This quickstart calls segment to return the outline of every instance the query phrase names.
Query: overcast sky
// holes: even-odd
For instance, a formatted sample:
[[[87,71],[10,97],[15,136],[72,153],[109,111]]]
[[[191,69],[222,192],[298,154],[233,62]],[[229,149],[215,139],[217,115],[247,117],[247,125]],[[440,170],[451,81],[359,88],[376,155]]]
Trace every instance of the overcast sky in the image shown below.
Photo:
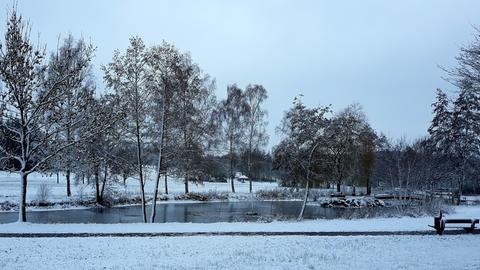
[[[183,51],[190,51],[195,61],[217,81],[217,97],[224,98],[227,85],[236,83],[243,88],[249,83],[263,84],[270,95],[266,105],[269,115],[270,147],[278,142],[275,128],[296,95],[303,94],[307,105],[332,104],[335,111],[357,101],[362,105],[373,127],[393,138],[405,137],[411,139],[425,135],[431,116],[431,104],[434,100],[435,88],[441,87],[451,91],[456,90],[441,79],[444,74],[437,66],[452,67],[459,48],[473,39],[473,25],[480,25],[480,1],[413,0],[391,1],[254,1],[148,1],[90,0],[74,1],[52,0],[19,0],[18,7],[20,13],[32,23],[32,34],[40,33],[40,41],[47,44],[49,50],[56,47],[58,34],[84,36],[96,45],[95,73],[102,89],[100,66],[109,62],[115,49],[125,50],[130,36],[139,34],[147,45],[157,44],[164,40],[173,43]],[[1,34],[5,32],[6,9],[12,6],[12,1],[2,0],[0,4]]]

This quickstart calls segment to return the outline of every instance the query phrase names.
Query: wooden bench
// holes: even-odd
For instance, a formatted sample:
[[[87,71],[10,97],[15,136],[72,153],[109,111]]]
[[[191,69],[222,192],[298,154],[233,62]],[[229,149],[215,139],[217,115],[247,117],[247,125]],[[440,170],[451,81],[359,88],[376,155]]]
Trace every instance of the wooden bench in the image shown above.
[[[433,228],[437,231],[437,234],[442,235],[446,227],[446,224],[465,224],[462,226],[450,226],[447,228],[463,228],[466,232],[473,233],[475,229],[475,224],[479,224],[479,219],[443,219],[443,216],[441,211],[439,217],[434,217],[434,226],[432,226],[428,225]]]

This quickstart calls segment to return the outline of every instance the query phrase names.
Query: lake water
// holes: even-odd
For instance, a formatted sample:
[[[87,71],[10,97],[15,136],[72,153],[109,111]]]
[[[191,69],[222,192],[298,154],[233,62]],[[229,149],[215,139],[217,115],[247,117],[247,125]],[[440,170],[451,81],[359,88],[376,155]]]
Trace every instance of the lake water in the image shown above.
[[[220,222],[239,222],[254,221],[274,219],[295,219],[298,215],[301,208],[302,202],[298,201],[257,201],[253,202],[217,202],[195,203],[163,203],[157,205],[156,223],[173,222],[209,223]],[[33,211],[27,212],[27,221],[34,223],[135,223],[142,222],[141,211],[141,206],[127,206],[123,207],[61,210],[39,211]],[[386,211],[387,208],[350,209],[340,208],[325,208],[318,206],[307,206],[304,218],[311,219],[323,218],[328,219],[343,218],[353,216],[365,216],[366,212],[371,217]],[[6,212],[0,214],[0,223],[6,223],[15,222],[18,218],[18,212]],[[146,209],[150,212],[150,206]]]

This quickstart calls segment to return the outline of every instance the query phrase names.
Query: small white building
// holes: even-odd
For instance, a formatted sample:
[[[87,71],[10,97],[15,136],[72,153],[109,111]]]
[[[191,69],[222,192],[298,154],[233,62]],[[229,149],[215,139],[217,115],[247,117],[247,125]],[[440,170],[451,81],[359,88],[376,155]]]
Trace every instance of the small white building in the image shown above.
[[[242,183],[246,181],[247,179],[248,181],[248,177],[244,175],[244,174],[240,172],[236,172],[235,175],[235,179],[238,181],[242,182]]]

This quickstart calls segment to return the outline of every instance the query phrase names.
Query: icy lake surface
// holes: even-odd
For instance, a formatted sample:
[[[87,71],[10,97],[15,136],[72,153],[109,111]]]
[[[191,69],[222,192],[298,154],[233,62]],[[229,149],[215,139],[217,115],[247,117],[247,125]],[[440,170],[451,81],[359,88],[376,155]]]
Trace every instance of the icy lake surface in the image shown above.
[[[157,205],[156,223],[171,222],[207,223],[224,222],[234,222],[257,221],[264,219],[292,219],[296,218],[300,210],[302,202],[298,201],[257,201],[253,202],[217,202],[195,203],[162,203]],[[125,207],[59,210],[41,211],[31,211],[27,213],[27,218],[29,222],[36,223],[137,223],[142,221],[140,206],[123,206]],[[365,209],[325,208],[318,206],[308,206],[306,210],[305,217],[310,219],[319,218],[330,219],[347,217],[362,212],[368,211],[371,216],[379,213],[388,211],[388,208],[373,208]],[[0,223],[9,223],[18,220],[18,213],[14,212],[4,212],[0,214]],[[150,205],[146,210],[150,211]]]

